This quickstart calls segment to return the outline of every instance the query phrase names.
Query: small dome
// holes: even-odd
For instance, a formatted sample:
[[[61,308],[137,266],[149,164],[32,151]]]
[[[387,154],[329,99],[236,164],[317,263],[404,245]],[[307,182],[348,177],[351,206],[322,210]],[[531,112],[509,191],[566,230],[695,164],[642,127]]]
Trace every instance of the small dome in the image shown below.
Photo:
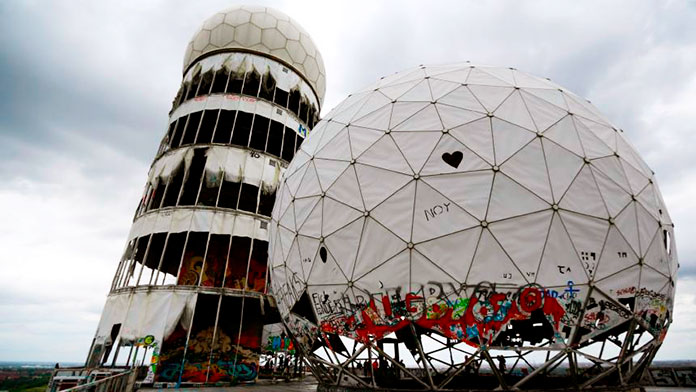
[[[237,6],[217,13],[206,20],[195,34],[189,43],[186,50],[183,67],[185,72],[194,61],[207,53],[223,49],[244,49],[267,54],[295,68],[310,84],[317,94],[319,101],[323,102],[325,91],[325,71],[322,57],[308,33],[295,21],[283,13],[269,7],[245,6]]]

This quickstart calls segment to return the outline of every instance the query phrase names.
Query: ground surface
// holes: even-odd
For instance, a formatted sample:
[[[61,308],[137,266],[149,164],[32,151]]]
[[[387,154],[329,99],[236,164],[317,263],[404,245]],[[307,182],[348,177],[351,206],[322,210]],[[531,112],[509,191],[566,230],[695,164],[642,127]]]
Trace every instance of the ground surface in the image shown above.
[[[179,389],[179,391],[194,392],[254,392],[314,392],[317,388],[317,383],[314,378],[309,377],[302,381],[295,381],[287,383],[282,381],[274,383],[269,380],[262,380],[258,383],[253,385],[219,388],[185,388]],[[665,392],[688,391],[696,391],[696,388],[662,387],[646,387],[646,392]],[[139,391],[147,392],[158,391],[165,391],[160,389],[140,389]]]

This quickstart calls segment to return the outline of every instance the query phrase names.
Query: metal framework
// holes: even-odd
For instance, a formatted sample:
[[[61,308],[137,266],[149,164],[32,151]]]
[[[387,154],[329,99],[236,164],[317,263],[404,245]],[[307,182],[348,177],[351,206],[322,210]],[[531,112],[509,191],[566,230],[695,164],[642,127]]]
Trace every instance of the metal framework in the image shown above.
[[[541,389],[578,390],[631,387],[638,384],[660,346],[663,338],[663,332],[656,333],[641,317],[633,316],[605,333],[603,337],[579,344],[579,328],[567,345],[559,346],[548,340],[540,344],[515,347],[473,346],[431,330],[427,330],[411,324],[382,339],[362,341],[321,332],[311,347],[304,346],[306,359],[313,373],[324,387],[333,387],[366,389],[461,391],[490,389],[501,390],[537,390]]]

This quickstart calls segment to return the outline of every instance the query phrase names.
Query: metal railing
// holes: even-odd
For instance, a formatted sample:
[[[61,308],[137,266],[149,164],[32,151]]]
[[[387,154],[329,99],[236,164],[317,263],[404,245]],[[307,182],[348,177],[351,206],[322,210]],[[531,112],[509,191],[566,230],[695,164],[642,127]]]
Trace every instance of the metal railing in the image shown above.
[[[92,381],[66,389],[61,389],[51,388],[51,392],[55,391],[68,392],[86,391],[93,392],[127,392],[133,389],[134,383],[130,376],[134,374],[135,369],[130,369],[123,372],[100,379]]]

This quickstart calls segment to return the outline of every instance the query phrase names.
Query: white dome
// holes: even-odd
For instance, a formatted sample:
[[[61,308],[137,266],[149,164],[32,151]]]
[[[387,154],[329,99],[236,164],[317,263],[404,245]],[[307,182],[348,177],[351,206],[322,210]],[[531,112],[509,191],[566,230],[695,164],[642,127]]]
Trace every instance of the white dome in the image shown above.
[[[325,91],[325,72],[323,60],[312,39],[298,23],[283,13],[268,7],[244,6],[237,6],[217,13],[205,21],[189,43],[187,47],[184,59],[184,72],[197,59],[209,52],[225,49],[243,49],[267,54],[286,63],[294,68],[305,77],[317,94],[319,101],[323,102]]]
[[[551,345],[570,345],[569,338],[578,327],[582,343],[614,327],[631,321],[626,308],[652,326],[651,333],[658,337],[669,322],[677,269],[671,222],[650,169],[619,132],[591,104],[550,81],[506,68],[465,64],[420,67],[392,75],[344,100],[317,125],[287,169],[273,210],[269,249],[273,288],[285,317],[306,291],[321,330],[361,340],[378,339],[410,322],[473,345],[513,345],[500,339],[511,320],[529,320],[534,309],[542,309],[553,330]],[[482,300],[480,288],[503,295],[499,301]],[[408,295],[419,299],[420,306],[409,305]]]

